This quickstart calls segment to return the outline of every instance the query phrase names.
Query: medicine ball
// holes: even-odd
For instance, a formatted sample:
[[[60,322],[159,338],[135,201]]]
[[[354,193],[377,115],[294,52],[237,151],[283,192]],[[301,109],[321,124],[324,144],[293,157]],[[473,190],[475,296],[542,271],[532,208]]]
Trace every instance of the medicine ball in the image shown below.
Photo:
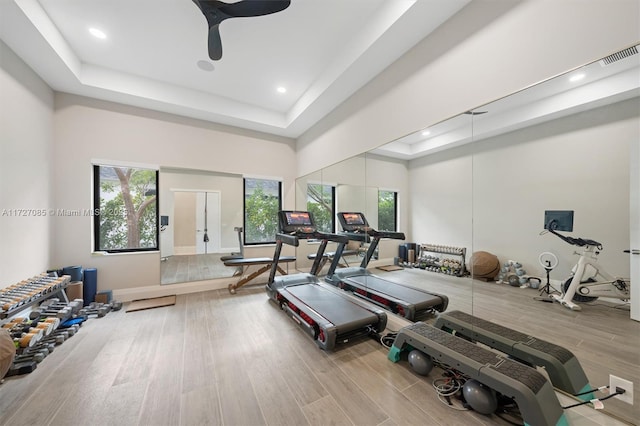
[[[501,267],[499,260],[495,255],[485,251],[477,251],[472,254],[470,261],[470,269],[474,278],[480,278],[493,280],[497,276],[500,271]]]
[[[13,362],[14,358],[16,354],[16,348],[14,342],[9,333],[8,330],[0,329],[0,379],[2,379],[9,370]]]
[[[410,365],[415,373],[420,375],[427,376],[433,368],[433,362],[430,356],[427,355],[418,350],[414,349],[409,353],[408,357],[408,361]]]
[[[490,415],[496,411],[498,403],[496,394],[494,390],[473,379],[467,380],[463,386],[463,395],[465,400],[473,410],[486,415]]]

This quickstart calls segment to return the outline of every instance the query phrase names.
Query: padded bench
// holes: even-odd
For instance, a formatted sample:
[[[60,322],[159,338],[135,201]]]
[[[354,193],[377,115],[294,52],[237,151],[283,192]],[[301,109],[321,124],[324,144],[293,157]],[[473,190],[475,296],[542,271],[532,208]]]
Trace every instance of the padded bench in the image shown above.
[[[263,273],[271,269],[273,262],[273,258],[265,257],[259,258],[249,258],[229,259],[224,261],[224,265],[238,268],[242,268],[242,277],[235,283],[229,284],[228,288],[231,294],[235,294],[236,289],[248,283]],[[278,264],[293,262],[296,260],[296,256],[283,256],[278,259]],[[248,275],[244,275],[250,266],[259,266],[260,268]],[[287,275],[287,272],[285,271],[278,265],[277,268],[278,272],[283,275]]]

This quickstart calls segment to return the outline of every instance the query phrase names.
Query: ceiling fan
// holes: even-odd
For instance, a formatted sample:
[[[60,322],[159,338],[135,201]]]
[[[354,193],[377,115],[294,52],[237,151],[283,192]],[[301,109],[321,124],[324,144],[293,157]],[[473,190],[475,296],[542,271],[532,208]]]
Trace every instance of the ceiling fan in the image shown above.
[[[290,4],[290,0],[246,0],[233,3],[227,3],[215,0],[192,0],[203,13],[208,23],[209,28],[208,43],[208,47],[209,57],[213,60],[219,60],[222,56],[222,45],[219,30],[219,26],[221,22],[228,18],[261,16],[275,13],[286,9]]]

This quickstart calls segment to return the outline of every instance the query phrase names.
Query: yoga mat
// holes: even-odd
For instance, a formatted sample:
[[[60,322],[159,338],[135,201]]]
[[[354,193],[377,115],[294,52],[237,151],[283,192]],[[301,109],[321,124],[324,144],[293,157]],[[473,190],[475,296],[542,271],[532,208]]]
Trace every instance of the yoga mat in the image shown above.
[[[132,312],[142,310],[175,305],[176,301],[176,295],[172,295],[170,296],[161,297],[155,298],[145,299],[132,301],[127,308],[125,312]]]
[[[385,266],[380,266],[376,268],[388,272],[393,271],[401,270],[405,269],[401,266],[395,265],[389,265]]]
[[[95,297],[97,290],[97,268],[88,268],[84,270],[84,278],[83,293],[84,307],[95,301]]]

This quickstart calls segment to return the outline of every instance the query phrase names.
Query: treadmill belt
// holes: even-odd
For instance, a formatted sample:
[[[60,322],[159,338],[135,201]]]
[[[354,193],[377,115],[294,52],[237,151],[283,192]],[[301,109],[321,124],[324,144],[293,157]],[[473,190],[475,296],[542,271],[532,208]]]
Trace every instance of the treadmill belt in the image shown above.
[[[358,276],[351,276],[343,280],[346,282],[351,282],[360,287],[370,289],[379,293],[402,300],[412,304],[421,304],[425,302],[433,303],[435,305],[442,303],[442,299],[438,296],[422,291],[401,285],[381,278],[373,275],[360,275]]]
[[[302,301],[329,321],[337,326],[344,324],[357,323],[362,321],[364,323],[372,323],[377,322],[377,318],[375,314],[353,303],[341,296],[316,284],[299,285],[287,286],[283,289]]]

